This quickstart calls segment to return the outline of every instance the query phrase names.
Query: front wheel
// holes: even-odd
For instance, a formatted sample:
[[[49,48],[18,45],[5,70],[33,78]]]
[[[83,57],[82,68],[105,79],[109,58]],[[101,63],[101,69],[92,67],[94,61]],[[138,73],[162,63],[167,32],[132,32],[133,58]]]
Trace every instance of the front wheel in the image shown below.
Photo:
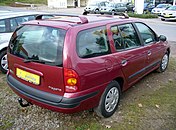
[[[113,115],[117,108],[120,100],[121,93],[120,84],[119,86],[118,82],[114,81],[112,81],[107,87],[101,97],[98,107],[94,108],[94,110],[97,114],[98,116],[107,118]]]
[[[2,72],[2,73],[6,74],[8,69],[7,56],[7,51],[5,50],[1,52],[0,53],[0,61],[1,65],[0,63],[0,69]]]
[[[161,61],[160,64],[159,68],[156,70],[159,72],[164,72],[167,68],[169,61],[169,54],[167,53],[165,53],[164,56],[163,56]]]
[[[161,21],[165,21],[165,19],[161,18]]]
[[[99,12],[99,10],[97,8],[95,11],[95,14],[98,14]]]

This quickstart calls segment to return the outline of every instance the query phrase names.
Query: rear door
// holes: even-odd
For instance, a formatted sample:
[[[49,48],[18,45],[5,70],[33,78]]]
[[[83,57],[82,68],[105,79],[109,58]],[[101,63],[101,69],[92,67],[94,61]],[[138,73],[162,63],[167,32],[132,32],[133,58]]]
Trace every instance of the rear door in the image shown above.
[[[62,29],[55,28],[42,26],[26,25],[24,25],[17,29],[15,33],[13,35],[9,45],[10,55],[8,55],[9,67],[10,71],[14,73],[13,74],[12,76],[22,83],[30,87],[47,92],[49,92],[55,94],[63,95],[64,91],[63,69],[63,65],[62,54],[64,39],[66,31]]]
[[[146,51],[144,46],[142,45],[141,44],[136,31],[131,23],[126,23],[128,24],[116,25],[111,26],[112,35],[114,43],[116,50],[115,56],[118,61],[120,62],[123,73],[124,74],[129,85],[130,86],[142,76],[144,72],[144,68],[146,57]]]
[[[79,31],[77,38],[77,54],[73,54],[71,59],[74,59],[75,55],[78,55],[78,59],[77,57],[73,62],[72,60],[72,68],[77,71],[81,79],[81,90],[87,90],[92,88],[106,86],[106,84],[110,82],[114,76],[114,71],[113,69],[116,63],[112,54],[111,54],[109,42],[108,40],[106,26],[98,26],[100,27],[95,27],[87,29],[87,27],[81,31]]]

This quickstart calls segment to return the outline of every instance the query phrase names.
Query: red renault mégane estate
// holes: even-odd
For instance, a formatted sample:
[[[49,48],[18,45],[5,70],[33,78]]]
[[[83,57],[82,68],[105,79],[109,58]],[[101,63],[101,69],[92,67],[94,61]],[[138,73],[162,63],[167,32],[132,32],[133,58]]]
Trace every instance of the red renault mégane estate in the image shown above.
[[[20,96],[19,102],[22,106],[26,106],[29,104],[33,104],[52,110],[65,113],[72,113],[93,108],[98,115],[104,117],[110,117],[116,111],[122,92],[131,86],[144,76],[154,70],[161,72],[165,71],[168,65],[170,50],[166,37],[162,35],[158,36],[149,26],[141,22],[125,18],[118,18],[114,16],[109,17],[103,16],[72,16],[68,15],[63,17],[60,16],[43,20],[36,20],[24,23],[19,27],[16,30],[13,34],[8,47],[8,61],[9,69],[7,75],[7,82],[12,89]],[[23,99],[24,99],[29,103],[24,105]]]

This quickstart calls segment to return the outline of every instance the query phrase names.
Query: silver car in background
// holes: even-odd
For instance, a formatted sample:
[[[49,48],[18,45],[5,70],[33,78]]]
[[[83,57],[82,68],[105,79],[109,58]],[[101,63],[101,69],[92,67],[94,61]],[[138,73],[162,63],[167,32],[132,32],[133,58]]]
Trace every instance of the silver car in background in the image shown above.
[[[123,3],[117,3],[111,2],[113,3],[110,3],[106,6],[102,6],[100,10],[100,13],[103,14],[118,14],[122,12],[127,12],[127,8],[125,4]]]
[[[100,13],[100,9],[102,6],[106,6],[110,3],[106,1],[101,1],[99,2],[94,2],[88,3],[88,5],[84,8],[84,12],[91,13],[97,13],[95,14]]]
[[[163,21],[168,20],[172,20],[176,21],[176,5],[174,6],[172,6],[165,10],[161,13],[161,20]]]
[[[10,40],[11,36],[13,32],[16,28],[16,27],[20,25],[21,23],[26,22],[30,20],[34,20],[37,15],[41,14],[43,13],[35,12],[3,12],[5,13],[1,13],[0,18],[0,69],[2,73],[6,73],[8,69],[7,56],[7,47]],[[46,13],[45,17],[49,17],[50,15]]]
[[[160,16],[162,12],[171,6],[173,5],[170,4],[159,4],[154,8],[153,8],[151,12]]]

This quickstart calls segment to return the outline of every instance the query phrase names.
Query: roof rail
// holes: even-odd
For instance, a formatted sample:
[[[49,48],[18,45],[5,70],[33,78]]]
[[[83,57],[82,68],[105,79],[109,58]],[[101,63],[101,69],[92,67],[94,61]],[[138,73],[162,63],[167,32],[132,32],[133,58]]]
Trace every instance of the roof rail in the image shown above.
[[[74,17],[78,17],[80,20],[82,25],[83,24],[88,23],[88,19],[84,16],[79,15],[65,14],[40,14],[36,16],[35,19],[38,20],[42,20],[43,18],[41,17],[46,16],[52,16],[50,17],[63,16]]]
[[[122,12],[117,14],[111,14],[113,15],[107,14],[89,14],[89,13],[85,11],[84,13],[83,11],[83,15],[90,15],[101,16],[108,17],[112,17],[118,15],[116,16],[122,16],[127,19],[129,18],[128,14]],[[119,17],[121,18],[123,17]]]

